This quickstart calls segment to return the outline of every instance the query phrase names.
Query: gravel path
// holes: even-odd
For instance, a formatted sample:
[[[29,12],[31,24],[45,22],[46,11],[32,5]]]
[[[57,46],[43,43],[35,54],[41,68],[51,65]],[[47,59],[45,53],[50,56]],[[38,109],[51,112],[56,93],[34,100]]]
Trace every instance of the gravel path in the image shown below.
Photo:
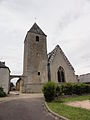
[[[90,100],[85,100],[83,101],[79,101],[66,103],[66,104],[71,106],[84,108],[89,109],[90,109]]]

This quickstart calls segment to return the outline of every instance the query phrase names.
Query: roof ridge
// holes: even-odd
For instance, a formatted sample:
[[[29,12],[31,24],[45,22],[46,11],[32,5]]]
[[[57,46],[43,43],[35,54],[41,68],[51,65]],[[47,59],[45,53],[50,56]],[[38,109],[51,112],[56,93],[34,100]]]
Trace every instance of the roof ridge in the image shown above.
[[[45,34],[37,24],[38,23],[34,23],[33,25],[28,32],[34,33],[46,36]]]
[[[50,64],[53,60],[55,56],[58,49],[58,47],[60,51],[67,63],[70,67],[74,70],[73,66],[71,64],[68,59],[65,55],[63,51],[62,50],[58,44],[53,50],[51,53],[48,54],[50,54],[48,60],[48,61]]]
[[[48,61],[50,62],[48,63],[52,62],[52,61],[56,54],[58,48],[58,44],[48,55],[49,55]]]

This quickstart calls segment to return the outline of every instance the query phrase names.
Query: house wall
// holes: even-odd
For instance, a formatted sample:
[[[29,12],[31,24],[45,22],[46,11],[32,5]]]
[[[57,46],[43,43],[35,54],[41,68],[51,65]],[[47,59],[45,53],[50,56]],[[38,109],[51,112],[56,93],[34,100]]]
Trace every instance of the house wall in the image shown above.
[[[65,72],[65,81],[68,82],[77,82],[76,76],[73,69],[70,67],[64,58],[64,56],[60,53],[59,49],[58,49],[56,54],[53,60],[50,64],[50,71],[51,77],[51,81],[53,81],[57,83],[58,83],[58,75],[57,74],[59,66],[63,67],[63,68]]]
[[[10,72],[8,68],[0,68],[0,87],[2,87],[7,94],[9,91],[9,80]]]

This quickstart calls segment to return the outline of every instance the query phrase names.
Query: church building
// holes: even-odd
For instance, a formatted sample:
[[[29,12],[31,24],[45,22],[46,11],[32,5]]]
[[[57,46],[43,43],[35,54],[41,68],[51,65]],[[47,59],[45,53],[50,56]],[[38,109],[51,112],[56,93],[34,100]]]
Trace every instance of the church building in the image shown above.
[[[62,50],[58,44],[55,48],[55,49],[48,54],[47,53],[47,36],[45,34],[36,23],[35,23],[27,33],[26,38],[25,36],[24,47],[24,59],[23,74],[24,78],[23,79],[22,88],[22,92],[28,93],[33,92],[41,92],[43,84],[49,81],[51,81],[61,84],[59,83],[68,82],[77,82],[77,78],[75,74],[74,68],[73,67],[67,58]]]

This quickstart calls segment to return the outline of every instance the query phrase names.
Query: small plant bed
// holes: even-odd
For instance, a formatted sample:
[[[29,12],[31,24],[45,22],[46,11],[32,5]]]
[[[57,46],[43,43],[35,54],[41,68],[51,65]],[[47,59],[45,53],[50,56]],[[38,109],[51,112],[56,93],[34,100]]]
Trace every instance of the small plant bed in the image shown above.
[[[0,87],[0,97],[6,97],[6,93],[4,92],[2,87]]]
[[[53,100],[55,101],[49,102],[47,103],[50,109],[56,113],[67,118],[71,120],[90,120],[90,110],[87,109],[74,107],[66,105],[66,102],[72,102],[77,101],[90,100],[90,95],[83,95],[81,96],[71,96],[67,98],[68,97],[63,97]]]

